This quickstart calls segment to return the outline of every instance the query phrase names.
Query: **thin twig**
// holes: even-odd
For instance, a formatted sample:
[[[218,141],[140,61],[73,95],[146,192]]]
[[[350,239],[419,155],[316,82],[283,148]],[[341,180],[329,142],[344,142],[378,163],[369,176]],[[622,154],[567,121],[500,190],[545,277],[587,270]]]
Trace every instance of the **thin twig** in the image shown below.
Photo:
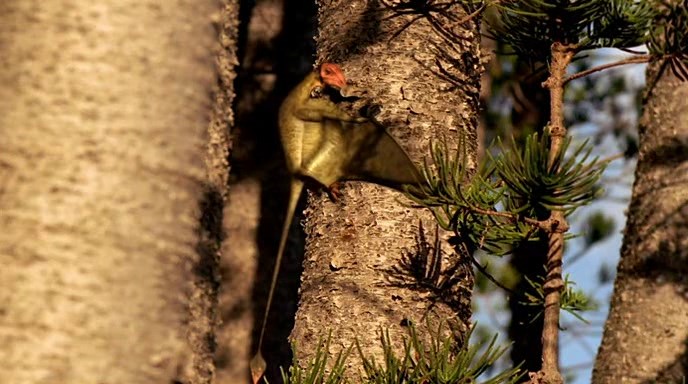
[[[477,16],[479,14],[487,7],[487,3],[483,3],[479,8],[470,14],[469,14],[457,22],[458,25],[461,25],[471,20]]]
[[[546,383],[555,384],[564,383],[559,368],[559,328],[561,293],[564,288],[564,282],[562,278],[562,265],[564,241],[564,232],[569,229],[563,210],[552,210],[549,220],[563,227],[558,231],[549,231],[545,282],[543,286],[544,296],[544,314],[542,334],[542,367],[539,372],[531,374],[531,382],[536,382],[536,377],[544,378]],[[577,46],[555,42],[551,48],[550,76],[542,85],[550,91],[550,122],[548,127],[550,134],[550,144],[548,162],[550,168],[554,168],[556,158],[560,154],[567,132],[564,122],[563,104],[564,100],[564,88],[566,81],[566,70],[576,52]]]
[[[619,47],[621,48],[616,48],[618,49],[625,52],[633,54],[640,55],[645,54],[645,52],[641,51],[639,51],[627,48]]]
[[[567,77],[563,81],[563,85],[564,85],[573,80],[607,69],[614,67],[629,64],[649,63],[651,56],[649,55],[642,55],[640,56],[630,57],[625,59],[591,68],[587,70],[583,71]]]
[[[550,219],[544,220],[539,220],[514,214],[509,212],[504,212],[488,210],[468,205],[465,207],[474,213],[507,218],[513,221],[521,221],[536,227],[539,229],[551,232],[562,233],[568,230],[568,225],[562,225],[562,222],[557,223]]]
[[[492,282],[499,287],[507,292],[511,295],[517,295],[515,291],[507,287],[493,276],[487,270],[487,266],[482,266],[479,262],[475,257],[476,256],[471,255],[472,262],[479,271]]]

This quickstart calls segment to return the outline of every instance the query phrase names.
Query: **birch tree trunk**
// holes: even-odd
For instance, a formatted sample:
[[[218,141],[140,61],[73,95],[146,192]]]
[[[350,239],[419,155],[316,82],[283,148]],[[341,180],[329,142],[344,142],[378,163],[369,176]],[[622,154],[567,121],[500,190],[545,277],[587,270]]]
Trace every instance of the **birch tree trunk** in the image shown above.
[[[227,164],[227,115],[222,114],[209,126],[212,87],[215,81],[213,13],[218,11],[217,1],[107,1],[74,1],[0,1],[0,174],[0,266],[0,383],[210,383],[213,374],[212,353],[217,261]]]
[[[318,338],[332,331],[333,352],[358,340],[364,353],[379,355],[381,351],[378,334],[381,329],[389,329],[397,347],[408,331],[404,326],[413,323],[423,335],[427,318],[434,327],[441,320],[450,322],[455,335],[462,335],[470,324],[473,277],[469,261],[447,250],[442,264],[445,269],[456,264],[459,282],[441,292],[421,287],[425,283],[394,271],[406,256],[417,257],[416,241],[421,221],[430,239],[434,234],[434,220],[428,212],[402,205],[403,196],[397,192],[367,183],[347,183],[343,189],[343,198],[334,204],[321,194],[311,192],[305,222],[307,242],[299,308],[291,339],[296,343],[302,365],[314,356]],[[477,147],[476,130],[478,122],[479,88],[482,66],[479,59],[479,24],[475,19],[462,24],[455,22],[465,15],[459,6],[450,7],[442,13],[432,13],[432,23],[423,16],[404,28],[416,15],[408,14],[386,19],[394,13],[378,3],[365,1],[321,0],[319,15],[318,60],[341,64],[350,83],[369,92],[366,96],[383,107],[375,119],[385,124],[418,165],[428,152],[428,144],[445,136],[454,147],[462,135],[469,158],[474,161]],[[361,365],[355,352],[350,358],[349,376],[357,376]],[[449,72],[447,76],[441,75],[436,60]]]
[[[646,98],[639,129],[640,149],[633,190],[610,311],[593,373],[593,383],[681,383],[688,371],[688,236],[688,103],[688,83],[680,81],[667,69]],[[659,65],[651,64],[647,71],[648,84],[657,77]]]

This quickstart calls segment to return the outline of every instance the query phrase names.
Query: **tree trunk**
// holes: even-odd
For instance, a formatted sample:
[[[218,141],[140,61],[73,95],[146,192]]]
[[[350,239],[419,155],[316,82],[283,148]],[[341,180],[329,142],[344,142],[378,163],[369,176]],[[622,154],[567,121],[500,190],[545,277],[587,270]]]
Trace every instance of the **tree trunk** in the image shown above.
[[[249,298],[249,291],[252,281],[245,276],[250,276],[253,258],[251,252],[235,253],[231,252],[239,243],[232,232],[238,220],[245,220],[246,216],[243,211],[231,210],[230,204],[224,204],[221,225],[215,242],[209,242],[221,256],[219,263],[221,288],[217,294],[215,311],[217,317],[213,335],[217,348],[213,350],[216,374],[214,383],[228,383],[241,382],[240,378],[247,378],[247,368],[242,357],[248,353],[249,339],[248,335],[250,316],[246,303]],[[238,64],[239,38],[239,2],[235,0],[221,0],[222,10],[219,15],[218,23],[219,41],[221,45],[216,60],[218,71],[218,86],[215,91],[215,97],[211,122],[209,126],[210,135],[206,163],[209,168],[210,186],[215,188],[219,193],[223,203],[231,199],[230,194],[234,189],[229,190],[229,167],[230,149],[233,143],[229,135],[228,127],[236,129],[234,108],[236,68]],[[217,220],[207,220],[206,222],[217,222]],[[223,248],[217,249],[221,242]]]
[[[0,133],[1,137],[0,170],[3,180],[0,192],[0,303],[0,383],[208,383],[212,380],[213,318],[215,281],[223,189],[221,153],[228,153],[223,129],[206,134],[211,101],[209,97],[216,76],[212,56],[215,41],[211,15],[218,10],[216,1],[179,1],[161,6],[159,1],[118,1],[96,2],[75,0],[46,2],[0,1]],[[213,141],[206,154],[209,169],[204,168],[204,139]]]
[[[593,373],[593,383],[679,383],[688,373],[688,303],[686,299],[688,264],[688,158],[688,83],[680,81],[667,69],[653,88],[652,79],[656,79],[660,65],[651,64],[647,74],[649,88],[639,129],[640,148],[635,180],[610,311]]]
[[[521,368],[531,373],[541,370],[543,353],[542,334],[544,323],[544,304],[536,306],[530,304],[524,299],[528,294],[537,296],[537,291],[528,281],[542,281],[546,272],[543,266],[546,265],[549,246],[547,233],[540,233],[540,241],[527,241],[515,248],[509,261],[514,273],[515,284],[512,288],[514,293],[509,294],[508,305],[511,315],[508,327],[508,334],[513,343],[510,356],[514,366],[521,364]],[[533,64],[524,60],[517,60],[516,65],[516,73],[511,88],[512,103],[511,116],[511,133],[518,147],[523,148],[529,132],[541,132],[550,120],[549,110],[540,106],[550,105],[549,91],[541,86],[546,79],[546,71],[538,75],[533,75]],[[540,220],[546,220],[552,213],[548,211],[538,212]],[[525,376],[519,381],[523,382],[530,381],[529,377]]]
[[[322,194],[311,192],[306,223],[307,243],[299,309],[291,339],[296,343],[302,365],[314,356],[318,338],[332,331],[333,352],[358,340],[364,353],[380,355],[381,349],[378,334],[381,329],[388,329],[398,348],[401,335],[409,334],[404,325],[414,323],[421,334],[425,332],[426,319],[435,327],[438,320],[449,321],[455,335],[463,335],[470,323],[473,276],[469,260],[448,250],[442,263],[445,270],[456,264],[459,282],[441,292],[427,288],[427,281],[418,281],[395,270],[407,255],[417,256],[416,239],[419,235],[419,222],[423,222],[430,238],[434,235],[434,220],[429,212],[404,206],[400,201],[405,198],[397,192],[371,184],[352,182],[345,185],[342,199],[335,204]],[[384,124],[417,163],[427,154],[430,141],[445,137],[454,147],[462,136],[469,159],[474,162],[477,145],[476,134],[480,79],[482,68],[479,58],[479,25],[474,19],[449,31],[434,28],[427,19],[421,18],[404,28],[414,15],[403,15],[387,19],[393,13],[375,2],[340,0],[321,0],[320,4],[320,32],[317,40],[320,60],[341,64],[350,83],[369,92],[365,95],[383,108],[374,118]],[[355,352],[350,358],[349,376],[357,376],[361,367],[359,358]],[[465,15],[459,6],[453,6],[444,12],[457,20]],[[434,25],[449,26],[448,17],[433,12]],[[448,76],[440,76],[436,58],[449,71]]]

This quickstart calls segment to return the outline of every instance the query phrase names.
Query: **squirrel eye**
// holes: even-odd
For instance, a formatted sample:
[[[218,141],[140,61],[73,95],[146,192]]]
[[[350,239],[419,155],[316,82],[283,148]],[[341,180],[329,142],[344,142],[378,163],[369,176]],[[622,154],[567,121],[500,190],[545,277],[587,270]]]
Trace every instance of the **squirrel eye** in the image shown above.
[[[312,98],[317,98],[321,96],[323,90],[321,86],[316,86],[311,89],[310,96]]]

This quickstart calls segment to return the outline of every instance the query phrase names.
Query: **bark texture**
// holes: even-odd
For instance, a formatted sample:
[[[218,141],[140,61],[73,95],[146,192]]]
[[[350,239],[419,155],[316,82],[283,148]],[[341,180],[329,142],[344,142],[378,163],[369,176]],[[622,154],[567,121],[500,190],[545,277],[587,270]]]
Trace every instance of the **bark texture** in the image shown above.
[[[211,223],[199,226],[199,217],[211,221],[219,203],[203,186],[205,178],[203,151],[215,72],[212,60],[214,36],[210,15],[217,9],[216,1],[102,1],[0,1],[0,146],[0,173],[3,179],[0,191],[0,303],[0,383],[208,383],[212,378],[212,280],[216,254],[208,253],[206,229],[219,227]]]
[[[208,127],[208,139],[206,157],[206,164],[208,175],[208,183],[203,203],[204,211],[201,221],[202,228],[200,249],[207,257],[208,262],[205,274],[213,278],[205,281],[204,291],[210,291],[216,295],[210,300],[202,301],[210,305],[205,309],[212,314],[206,326],[208,339],[215,341],[212,345],[213,368],[217,368],[215,382],[241,382],[242,359],[222,359],[228,355],[241,356],[249,344],[246,331],[250,328],[246,322],[241,322],[243,313],[240,309],[237,316],[226,319],[223,315],[227,308],[233,312],[247,300],[248,294],[245,288],[252,283],[248,278],[244,285],[234,283],[237,275],[247,276],[242,269],[251,258],[250,254],[235,258],[228,241],[223,242],[235,219],[243,219],[243,215],[233,215],[225,203],[229,197],[230,153],[232,146],[229,128],[234,129],[235,120],[233,105],[235,94],[234,82],[238,65],[239,5],[238,0],[222,0],[220,12],[216,16],[219,45],[216,57],[218,74],[210,123]],[[228,329],[235,332],[228,333],[222,331]],[[225,381],[229,373],[229,381]]]
[[[593,383],[680,383],[688,374],[688,236],[688,122],[688,83],[682,82],[667,69],[647,96],[639,129],[640,148],[634,186],[609,315],[593,373]],[[653,63],[648,70],[648,80],[657,78],[659,66]]]
[[[459,282],[440,290],[433,287],[436,282],[420,281],[413,278],[413,272],[401,265],[410,258],[419,257],[416,242],[422,220],[426,229],[434,229],[433,219],[429,212],[404,206],[402,194],[367,183],[346,183],[341,201],[332,204],[324,195],[312,192],[306,216],[307,250],[305,257],[299,308],[291,339],[296,342],[301,364],[313,357],[318,339],[332,331],[333,351],[349,346],[357,338],[364,353],[380,356],[381,349],[378,334],[381,329],[388,329],[397,347],[408,331],[404,326],[413,323],[421,334],[426,334],[426,319],[436,328],[438,320],[449,321],[455,336],[461,336],[470,324],[473,277],[469,261],[448,250],[442,262],[445,271],[451,266],[457,266],[453,275]],[[465,23],[455,22],[465,15],[459,6],[450,6],[446,12],[454,18],[452,39],[436,25],[449,25],[448,19],[438,13],[432,14],[434,26],[427,17],[421,17],[404,29],[404,25],[417,15],[408,14],[387,18],[394,13],[376,1],[322,0],[319,4],[320,33],[317,39],[319,61],[340,63],[350,84],[367,91],[366,97],[382,107],[375,119],[386,125],[418,165],[426,154],[429,142],[445,137],[454,147],[462,135],[470,159],[475,159],[480,77],[483,69],[479,57],[479,24],[473,20]],[[349,359],[349,376],[358,377],[361,366],[358,354],[353,353]],[[441,75],[437,62],[448,70],[449,76]]]

